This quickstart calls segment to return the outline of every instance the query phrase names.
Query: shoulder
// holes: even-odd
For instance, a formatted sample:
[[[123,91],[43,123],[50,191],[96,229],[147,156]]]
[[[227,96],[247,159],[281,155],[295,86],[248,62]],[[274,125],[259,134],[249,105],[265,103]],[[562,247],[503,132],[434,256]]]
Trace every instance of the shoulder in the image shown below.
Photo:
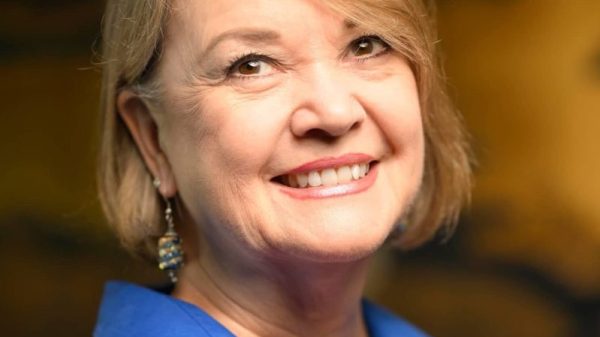
[[[106,285],[93,337],[193,337],[232,337],[234,336],[215,320],[200,309],[190,304],[153,290],[124,282],[110,282]]]
[[[405,337],[428,337],[428,335],[416,327],[405,320],[395,315],[389,311],[374,304],[364,299],[363,304],[363,314],[371,337],[396,337],[400,336]]]

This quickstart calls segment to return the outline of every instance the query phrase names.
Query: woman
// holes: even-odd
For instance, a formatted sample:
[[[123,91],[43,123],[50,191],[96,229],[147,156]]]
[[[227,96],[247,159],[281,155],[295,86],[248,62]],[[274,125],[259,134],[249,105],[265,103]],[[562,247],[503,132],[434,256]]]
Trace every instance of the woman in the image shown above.
[[[176,285],[168,295],[125,283],[108,284],[94,335],[103,336],[424,336],[414,327],[360,298],[370,257],[388,240],[407,250],[429,239],[443,225],[451,225],[469,192],[470,172],[460,122],[445,96],[434,56],[435,36],[422,0],[347,1],[285,0],[177,0],[117,1],[109,1],[104,23],[103,141],[100,168],[100,192],[106,214],[126,246],[135,253],[156,257]]]

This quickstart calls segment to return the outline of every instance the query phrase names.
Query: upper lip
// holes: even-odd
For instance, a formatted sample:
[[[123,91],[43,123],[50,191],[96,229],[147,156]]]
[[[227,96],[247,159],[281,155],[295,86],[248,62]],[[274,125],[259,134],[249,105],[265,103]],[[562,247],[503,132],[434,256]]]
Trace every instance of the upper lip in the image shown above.
[[[355,164],[363,163],[367,163],[376,159],[371,156],[363,153],[349,153],[338,157],[325,157],[312,161],[303,164],[285,173],[286,174],[295,174],[313,171],[318,171],[329,168],[335,168],[343,166],[347,166]]]

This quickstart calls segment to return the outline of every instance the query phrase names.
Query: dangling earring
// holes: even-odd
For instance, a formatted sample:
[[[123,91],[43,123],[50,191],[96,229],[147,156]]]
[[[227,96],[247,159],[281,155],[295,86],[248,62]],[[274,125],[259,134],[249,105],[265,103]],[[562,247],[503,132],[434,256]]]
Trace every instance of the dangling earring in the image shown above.
[[[158,263],[159,269],[166,271],[172,283],[176,283],[178,281],[177,274],[178,269],[183,265],[183,251],[181,247],[181,243],[182,241],[174,229],[173,212],[169,199],[165,198],[164,199],[166,205],[165,212],[165,218],[167,225],[167,230],[164,235],[159,238],[158,243],[158,255],[159,253]],[[156,188],[160,187],[160,180],[154,179],[153,184]]]

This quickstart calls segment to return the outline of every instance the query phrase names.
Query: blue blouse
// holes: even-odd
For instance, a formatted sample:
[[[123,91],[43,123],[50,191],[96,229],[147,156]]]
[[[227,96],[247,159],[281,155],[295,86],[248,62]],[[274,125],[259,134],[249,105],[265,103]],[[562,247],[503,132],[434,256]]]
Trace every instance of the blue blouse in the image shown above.
[[[236,337],[232,333],[205,312],[193,305],[156,291],[125,282],[109,282],[106,286],[99,313],[98,320],[94,333],[94,337]],[[368,329],[370,337],[428,337],[423,332],[385,310],[367,301],[363,301],[363,312]]]

